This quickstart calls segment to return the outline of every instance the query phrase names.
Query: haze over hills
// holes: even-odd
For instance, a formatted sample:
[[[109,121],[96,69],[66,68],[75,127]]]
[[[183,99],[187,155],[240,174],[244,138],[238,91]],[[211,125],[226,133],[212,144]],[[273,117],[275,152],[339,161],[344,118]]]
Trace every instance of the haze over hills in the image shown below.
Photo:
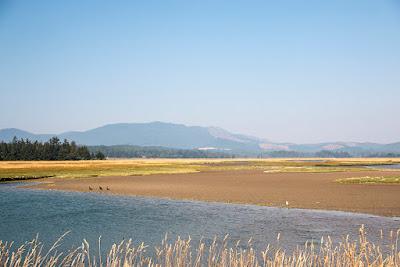
[[[0,130],[0,140],[7,141],[11,141],[13,137],[42,141],[48,140],[52,136],[57,136],[61,139],[73,140],[80,144],[92,146],[97,145],[122,145],[155,146],[188,149],[208,149],[231,150],[248,150],[250,151],[259,150],[259,144],[263,140],[243,135],[233,134],[220,128],[214,127],[187,126],[180,124],[157,122],[150,123],[125,123],[111,124],[86,131],[74,131],[57,134],[35,134],[25,131],[13,128]]]
[[[271,151],[294,151],[306,153],[311,153],[319,151],[337,151],[353,153],[371,152],[380,153],[400,153],[400,142],[389,144],[347,142],[338,142],[310,144],[277,143],[271,142],[266,139],[231,133],[221,128],[214,127],[187,126],[180,124],[157,122],[152,122],[148,123],[125,123],[111,124],[85,131],[74,131],[57,134],[36,134],[13,128],[4,129],[0,130],[0,141],[10,142],[14,137],[41,141],[45,141],[54,136],[64,139],[73,140],[82,145],[95,146],[103,145],[107,146],[118,145],[153,146],[184,149],[216,150],[238,152],[238,151],[245,152],[259,153]]]

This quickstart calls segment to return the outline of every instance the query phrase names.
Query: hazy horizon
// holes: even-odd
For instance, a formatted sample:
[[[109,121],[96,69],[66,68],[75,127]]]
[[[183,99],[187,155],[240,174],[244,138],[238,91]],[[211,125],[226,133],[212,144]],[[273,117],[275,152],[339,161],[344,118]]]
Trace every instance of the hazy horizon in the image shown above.
[[[59,133],[67,131],[82,131],[112,123],[146,122],[157,121],[176,123],[192,126],[217,126],[232,132],[264,138],[277,142],[314,143],[337,141],[391,143],[400,141],[400,124],[397,117],[400,111],[400,4],[393,0],[338,1],[328,2],[311,1],[306,4],[295,1],[275,2],[221,1],[183,2],[179,1],[107,2],[89,0],[57,2],[43,0],[39,1],[0,1],[0,128],[17,128],[35,133]]]

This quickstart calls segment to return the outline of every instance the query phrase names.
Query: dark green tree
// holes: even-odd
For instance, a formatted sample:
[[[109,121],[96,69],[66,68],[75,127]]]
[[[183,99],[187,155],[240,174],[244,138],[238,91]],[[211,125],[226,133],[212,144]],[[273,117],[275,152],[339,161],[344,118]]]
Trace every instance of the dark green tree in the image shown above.
[[[96,158],[94,159],[100,160],[104,160],[106,158],[104,154],[100,151],[97,151],[94,157]]]
[[[56,136],[47,141],[42,143],[37,141],[33,142],[27,139],[18,140],[15,136],[10,143],[0,142],[0,160],[87,160],[97,158],[97,155],[96,155],[92,155],[86,146],[78,146],[73,140],[70,144],[69,140],[64,140],[62,144]],[[103,157],[98,155],[101,159],[105,158],[103,153]]]

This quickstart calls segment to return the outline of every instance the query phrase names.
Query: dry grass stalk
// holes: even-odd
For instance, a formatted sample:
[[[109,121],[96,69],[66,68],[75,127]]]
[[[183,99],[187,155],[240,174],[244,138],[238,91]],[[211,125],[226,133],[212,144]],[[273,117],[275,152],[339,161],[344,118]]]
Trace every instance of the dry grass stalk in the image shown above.
[[[33,240],[15,248],[12,242],[6,242],[0,241],[0,266],[21,266],[25,267],[36,266],[84,266],[95,267],[99,266],[116,267],[122,266],[157,267],[198,267],[202,266],[217,267],[244,267],[309,266],[400,266],[400,254],[398,247],[400,228],[396,233],[392,232],[389,237],[390,247],[389,252],[384,253],[380,247],[368,241],[364,227],[361,227],[359,236],[359,240],[350,240],[347,235],[340,243],[335,245],[330,238],[322,238],[318,247],[312,243],[307,243],[303,246],[296,249],[290,254],[278,247],[274,248],[268,245],[264,251],[259,252],[254,249],[249,241],[246,249],[239,247],[239,242],[233,247],[227,247],[227,236],[220,242],[216,239],[208,246],[201,240],[198,245],[193,247],[191,239],[182,239],[178,237],[176,241],[171,243],[165,238],[159,247],[155,247],[155,256],[147,256],[146,251],[147,247],[143,243],[137,246],[133,245],[132,240],[124,241],[118,244],[114,244],[105,255],[101,255],[100,238],[99,240],[98,255],[91,255],[88,241],[84,240],[81,246],[65,254],[56,251],[64,236],[60,237],[47,252],[43,252],[43,245],[39,242],[37,237]]]

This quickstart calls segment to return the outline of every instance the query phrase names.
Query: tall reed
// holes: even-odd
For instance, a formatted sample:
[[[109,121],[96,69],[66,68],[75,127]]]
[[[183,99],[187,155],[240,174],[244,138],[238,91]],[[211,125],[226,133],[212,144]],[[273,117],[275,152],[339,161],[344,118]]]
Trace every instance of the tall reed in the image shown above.
[[[173,267],[189,266],[198,267],[203,266],[220,267],[299,266],[400,266],[400,253],[398,249],[398,244],[400,229],[396,232],[391,232],[388,242],[390,246],[383,252],[381,247],[368,241],[364,227],[361,227],[358,239],[350,240],[349,236],[344,237],[340,243],[334,244],[330,237],[322,238],[319,245],[310,242],[296,249],[290,254],[281,248],[268,245],[263,251],[257,251],[249,244],[245,250],[238,245],[231,247],[227,246],[227,236],[218,243],[216,238],[211,244],[207,245],[202,241],[193,246],[190,238],[186,239],[177,238],[175,242],[168,242],[166,238],[155,249],[154,256],[149,256],[147,252],[148,247],[143,244],[137,246],[133,245],[132,240],[124,241],[118,244],[113,244],[106,254],[101,255],[100,239],[98,246],[94,249],[96,253],[92,256],[89,243],[84,239],[81,246],[64,254],[57,251],[63,237],[59,238],[49,250],[44,251],[43,244],[39,242],[37,238],[18,247],[14,247],[13,243],[0,241],[0,266],[87,266],[91,267],[98,266],[145,266],[154,267],[158,266]]]

